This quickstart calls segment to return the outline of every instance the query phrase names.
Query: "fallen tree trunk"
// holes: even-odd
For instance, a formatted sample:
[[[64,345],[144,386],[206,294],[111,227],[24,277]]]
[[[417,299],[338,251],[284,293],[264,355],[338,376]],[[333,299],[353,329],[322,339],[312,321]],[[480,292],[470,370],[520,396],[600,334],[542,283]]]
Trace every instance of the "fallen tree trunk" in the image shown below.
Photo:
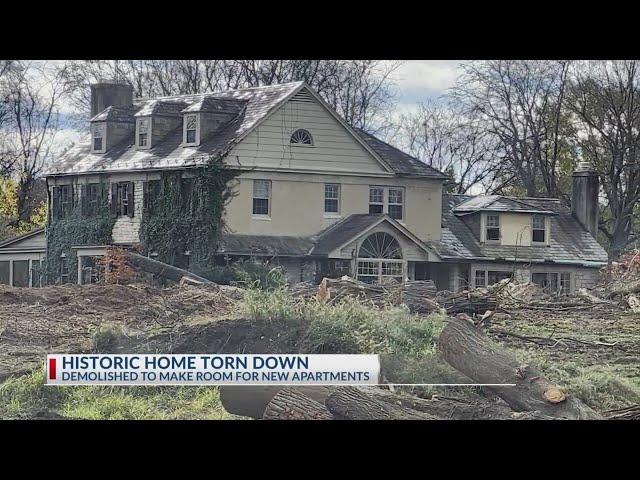
[[[151,274],[157,277],[180,283],[215,285],[215,283],[205,278],[194,274],[188,271],[159,261],[128,251],[126,251],[125,256],[129,264],[135,268]]]
[[[515,386],[485,387],[490,391],[502,398],[514,411],[537,411],[542,414],[557,418],[576,419],[596,419],[601,418],[594,411],[579,400],[565,394],[562,390],[528,366],[522,365],[473,326],[470,322],[458,319],[451,319],[442,331],[438,343],[438,349],[442,358],[453,367],[478,383],[489,384],[515,384]]]
[[[265,412],[272,399],[284,388],[280,386],[221,386],[219,389],[220,399],[223,406],[227,412],[237,415],[258,419],[263,418]],[[288,388],[322,404],[331,391],[331,387],[321,386],[297,386]]]
[[[373,395],[362,389],[351,387],[338,387],[326,398],[325,403],[326,407],[336,419],[353,420],[434,420],[438,418],[428,413],[418,411],[393,402],[388,402],[389,398]]]
[[[619,295],[623,295],[622,296],[635,293],[640,293],[640,281],[633,281],[612,288],[608,294],[608,298],[612,298]]]
[[[295,388],[283,388],[273,397],[267,406],[262,418],[266,420],[331,420],[335,418],[327,409],[325,405],[310,398]]]

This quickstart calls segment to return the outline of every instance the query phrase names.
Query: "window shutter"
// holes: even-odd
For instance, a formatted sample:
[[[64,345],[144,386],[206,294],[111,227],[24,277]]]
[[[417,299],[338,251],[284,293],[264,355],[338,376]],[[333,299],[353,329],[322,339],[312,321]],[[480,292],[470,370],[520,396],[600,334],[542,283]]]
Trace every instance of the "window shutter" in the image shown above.
[[[59,218],[60,198],[60,188],[55,186],[53,187],[52,188],[52,216],[51,220],[56,220]]]
[[[135,206],[134,201],[134,182],[128,182],[127,184],[129,204],[128,212],[128,216],[131,218],[134,217],[134,210]]]
[[[87,216],[88,214],[87,201],[87,185],[85,184],[81,184],[80,187],[80,199],[81,215],[83,216]]]
[[[144,180],[143,185],[143,200],[142,198],[143,204],[143,213],[147,213],[148,212],[149,202],[149,182]]]
[[[117,184],[112,182],[111,187],[111,202],[110,206],[111,214],[114,217],[118,216],[117,215]]]

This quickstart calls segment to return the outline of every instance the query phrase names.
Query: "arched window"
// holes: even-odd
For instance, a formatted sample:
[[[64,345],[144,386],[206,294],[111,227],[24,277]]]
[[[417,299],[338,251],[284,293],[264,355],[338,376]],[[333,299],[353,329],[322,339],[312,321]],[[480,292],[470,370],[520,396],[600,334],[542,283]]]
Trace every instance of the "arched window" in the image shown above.
[[[313,139],[310,133],[306,130],[302,129],[298,129],[291,135],[290,142],[291,144],[302,145],[313,145]]]
[[[401,247],[398,242],[392,235],[382,232],[377,232],[367,237],[360,246],[358,253],[357,271],[359,280],[368,283],[386,283],[390,281],[397,282],[402,282],[404,278],[404,264]]]

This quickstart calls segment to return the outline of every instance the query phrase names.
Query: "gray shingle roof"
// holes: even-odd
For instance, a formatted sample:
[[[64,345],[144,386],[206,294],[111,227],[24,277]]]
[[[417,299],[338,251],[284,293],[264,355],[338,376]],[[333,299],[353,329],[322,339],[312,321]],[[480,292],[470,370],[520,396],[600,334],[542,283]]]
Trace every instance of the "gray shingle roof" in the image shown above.
[[[386,143],[374,136],[362,130],[357,129],[356,132],[367,145],[372,149],[397,173],[401,175],[411,175],[442,179],[449,179],[444,174],[423,162],[392,146]]]
[[[511,200],[523,201],[537,209],[555,213],[551,217],[550,245],[523,247],[482,244],[467,225],[454,212],[455,207],[473,198],[467,195],[443,195],[442,210],[442,237],[440,242],[431,243],[440,256],[459,259],[478,259],[497,260],[502,259],[538,262],[550,262],[572,264],[578,263],[595,266],[607,263],[607,254],[589,232],[585,230],[572,215],[570,210],[557,199],[517,199],[507,197]]]
[[[133,135],[103,154],[92,154],[89,143],[77,145],[46,169],[45,175],[58,175],[97,172],[112,172],[134,170],[184,168],[203,164],[211,156],[223,156],[263,119],[304,86],[303,81],[282,84],[212,93],[185,95],[147,99],[136,99],[131,110],[110,107],[97,115],[92,120],[106,120],[115,115],[122,120],[133,121],[133,116],[158,115],[178,115],[186,112],[201,111],[228,113],[235,117],[218,131],[204,139],[200,146],[182,146],[182,128],[176,128],[148,150],[137,150],[133,144]],[[365,132],[356,129],[355,134],[397,174],[439,179],[447,179],[443,174],[411,156]]]
[[[500,195],[478,195],[460,203],[454,209],[455,213],[471,213],[481,211],[535,213],[540,213],[553,214],[553,211],[543,209],[538,206],[534,205],[530,202],[522,199],[512,197],[508,197]]]
[[[347,242],[380,220],[384,215],[362,214],[352,214],[335,223],[318,234],[315,238],[316,243],[312,251],[313,254],[326,255]]]

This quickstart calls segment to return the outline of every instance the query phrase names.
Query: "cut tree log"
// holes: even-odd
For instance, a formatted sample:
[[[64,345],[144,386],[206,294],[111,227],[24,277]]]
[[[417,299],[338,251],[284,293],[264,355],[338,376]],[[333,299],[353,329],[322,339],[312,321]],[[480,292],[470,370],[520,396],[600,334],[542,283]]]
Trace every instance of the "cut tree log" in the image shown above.
[[[324,405],[310,398],[295,388],[283,388],[273,397],[267,406],[262,418],[266,420],[333,420],[334,416],[330,413]]]
[[[519,362],[468,322],[458,319],[451,319],[441,333],[438,343],[438,351],[442,358],[454,368],[463,373],[476,382],[484,384],[515,384],[515,386],[495,387],[485,387],[490,391],[502,398],[515,412],[536,411],[555,418],[578,419],[597,419],[602,418],[578,399],[565,394],[562,390],[533,369]]]
[[[625,283],[621,286],[612,288],[608,294],[608,298],[612,298],[618,295],[626,295],[636,293],[640,293],[640,280],[634,281]]]
[[[190,284],[217,285],[204,277],[196,275],[191,272],[129,251],[125,253],[128,263],[134,268],[151,274],[157,277],[183,284]]]

